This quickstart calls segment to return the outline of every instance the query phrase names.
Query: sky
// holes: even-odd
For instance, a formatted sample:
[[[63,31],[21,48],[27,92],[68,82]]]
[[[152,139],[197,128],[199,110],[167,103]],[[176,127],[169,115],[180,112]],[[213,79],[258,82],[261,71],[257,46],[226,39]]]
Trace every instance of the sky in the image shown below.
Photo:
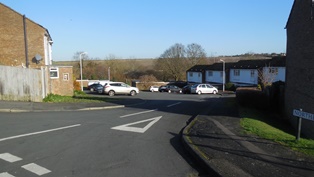
[[[201,45],[208,56],[227,56],[248,53],[286,53],[286,33],[285,26],[292,8],[293,0],[89,0],[53,0],[49,1],[39,0],[0,0],[4,4],[21,14],[41,25],[48,30],[54,42],[52,48],[53,61],[67,61],[72,60],[76,52],[86,52],[90,58],[108,59],[117,58],[129,59],[148,58],[157,58],[176,43],[186,45],[194,43]]]

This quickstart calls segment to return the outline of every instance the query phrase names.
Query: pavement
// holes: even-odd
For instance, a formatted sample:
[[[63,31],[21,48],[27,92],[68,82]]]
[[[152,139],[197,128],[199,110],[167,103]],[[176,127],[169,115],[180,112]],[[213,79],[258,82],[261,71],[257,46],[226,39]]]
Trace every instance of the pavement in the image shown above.
[[[238,115],[238,110],[235,104],[230,104],[230,98],[224,99],[218,99],[216,104],[208,110],[205,110],[192,120],[188,122],[186,127],[182,130],[182,141],[185,148],[197,162],[197,165],[203,167],[210,176],[233,177],[249,177],[253,176],[262,177],[266,176],[271,177],[302,177],[314,177],[314,158],[305,155],[291,150],[279,144],[251,135],[244,134],[240,124],[240,119]],[[32,112],[55,111],[79,111],[107,109],[111,109],[125,107],[131,105],[140,104],[144,100],[136,99],[129,99],[129,100],[98,103],[48,103],[28,102],[0,101],[0,112]]]

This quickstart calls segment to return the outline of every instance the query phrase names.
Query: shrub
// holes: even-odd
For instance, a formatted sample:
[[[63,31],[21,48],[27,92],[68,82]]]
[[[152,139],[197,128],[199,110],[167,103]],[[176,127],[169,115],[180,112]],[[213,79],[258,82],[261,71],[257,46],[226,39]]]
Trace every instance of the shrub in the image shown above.
[[[236,88],[235,84],[234,84],[230,82],[226,84],[226,90],[233,91],[237,90],[236,89]]]

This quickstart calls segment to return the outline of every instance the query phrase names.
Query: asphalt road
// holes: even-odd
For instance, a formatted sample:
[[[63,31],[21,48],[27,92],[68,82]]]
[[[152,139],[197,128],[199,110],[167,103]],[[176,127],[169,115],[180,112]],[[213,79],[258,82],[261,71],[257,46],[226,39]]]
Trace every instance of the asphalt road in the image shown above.
[[[143,99],[141,103],[123,108],[93,111],[53,112],[7,113],[0,113],[0,177],[34,177],[38,176],[65,177],[73,176],[78,177],[102,177],[106,176],[133,177],[155,177],[166,176],[172,177],[197,176],[201,173],[186,154],[181,145],[179,133],[189,119],[206,109],[210,109],[215,103],[211,98],[216,98],[220,95],[192,95],[143,92],[131,99]],[[121,98],[130,96],[117,96]]]

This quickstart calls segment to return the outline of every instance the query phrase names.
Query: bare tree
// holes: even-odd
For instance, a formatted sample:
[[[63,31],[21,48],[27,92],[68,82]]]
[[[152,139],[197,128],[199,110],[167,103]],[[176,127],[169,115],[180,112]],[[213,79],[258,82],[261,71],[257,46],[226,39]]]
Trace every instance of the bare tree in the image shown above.
[[[188,61],[188,65],[191,67],[195,65],[201,64],[205,64],[206,62],[206,54],[204,49],[198,44],[193,43],[188,45],[187,44],[186,55],[187,55],[186,57]]]
[[[258,71],[258,75],[259,81],[261,84],[262,89],[264,90],[267,86],[271,86],[276,77],[276,76],[278,73],[278,69],[274,67],[264,65],[266,66],[264,67],[259,69]]]
[[[163,53],[160,57],[157,62],[157,66],[159,70],[162,70],[165,76],[167,75],[171,77],[167,79],[172,79],[176,81],[182,79],[183,79],[183,71],[185,74],[184,67],[185,49],[184,45],[178,43],[172,46]]]

